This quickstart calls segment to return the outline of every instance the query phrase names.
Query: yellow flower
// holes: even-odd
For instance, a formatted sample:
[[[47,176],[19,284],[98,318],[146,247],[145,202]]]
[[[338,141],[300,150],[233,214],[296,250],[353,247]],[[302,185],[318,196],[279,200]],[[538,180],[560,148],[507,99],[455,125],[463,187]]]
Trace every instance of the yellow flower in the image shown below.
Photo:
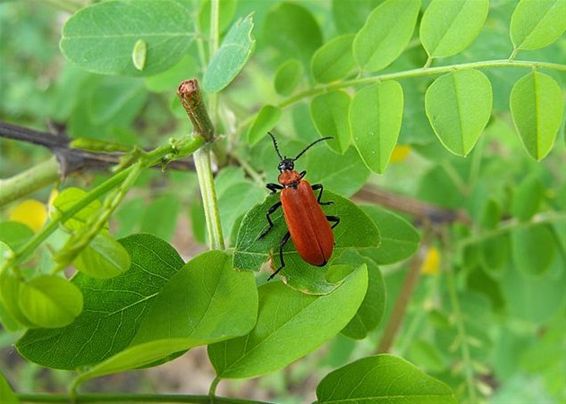
[[[392,153],[391,159],[391,163],[398,163],[402,162],[407,159],[407,158],[411,151],[411,147],[408,145],[396,145]]]
[[[23,201],[14,207],[10,212],[9,218],[10,220],[22,223],[26,225],[36,232],[42,228],[47,218],[47,210],[45,205],[39,201],[31,199]]]
[[[439,250],[435,247],[431,247],[427,252],[421,266],[421,273],[428,275],[438,275],[440,268],[440,264],[441,258]]]

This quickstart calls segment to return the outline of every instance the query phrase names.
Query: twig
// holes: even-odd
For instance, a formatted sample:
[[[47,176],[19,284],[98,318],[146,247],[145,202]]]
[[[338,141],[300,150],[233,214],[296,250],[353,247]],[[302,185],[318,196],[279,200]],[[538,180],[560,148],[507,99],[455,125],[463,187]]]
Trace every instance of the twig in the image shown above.
[[[355,200],[375,203],[387,208],[412,215],[419,220],[423,222],[429,222],[435,225],[453,222],[461,222],[467,224],[472,223],[466,212],[462,211],[449,209],[437,206],[414,198],[393,193],[373,185],[368,184],[354,195]]]
[[[422,264],[429,247],[430,231],[426,229],[420,249],[411,261],[409,271],[406,276],[401,290],[395,302],[392,312],[377,349],[378,353],[385,353],[390,351],[403,320],[407,307],[413,292],[419,280]]]
[[[122,152],[115,152],[93,151],[70,147],[71,139],[64,134],[56,134],[45,132],[23,127],[0,121],[0,137],[26,142],[42,146],[47,148],[55,154],[61,166],[61,173],[63,177],[76,172],[89,169],[93,170],[100,169],[104,169],[119,163],[121,157],[126,153]],[[194,170],[194,165],[192,161],[187,160],[170,162],[167,167],[178,170]],[[162,168],[159,164],[154,168]]]

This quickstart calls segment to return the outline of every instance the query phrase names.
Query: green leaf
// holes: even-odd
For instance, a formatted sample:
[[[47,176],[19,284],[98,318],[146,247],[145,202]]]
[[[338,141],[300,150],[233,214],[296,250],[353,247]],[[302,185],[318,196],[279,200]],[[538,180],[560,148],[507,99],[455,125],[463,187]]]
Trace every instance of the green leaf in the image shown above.
[[[427,375],[410,363],[400,358],[391,355],[383,354],[358,360],[332,372],[325,376],[319,384],[316,392],[319,403],[331,402],[335,403],[358,402],[419,403],[456,403],[457,401],[451,389],[443,383]]]
[[[222,193],[218,192],[218,205],[221,217],[221,221],[223,229],[223,233],[227,236],[232,233],[232,229],[237,220],[246,213],[250,206],[253,206],[261,202],[264,198],[264,190],[247,181],[236,183],[230,186]],[[236,240],[230,240],[233,245]]]
[[[101,279],[110,278],[121,274],[128,270],[130,266],[130,257],[124,246],[105,233],[103,232],[96,235],[86,248],[82,250],[73,263],[77,270],[89,276]]]
[[[488,122],[492,112],[492,93],[490,81],[483,73],[475,70],[461,70],[444,75],[436,79],[428,88],[425,95],[425,106],[427,117],[437,136],[446,149],[457,155],[465,156],[472,150]]]
[[[311,101],[310,108],[311,116],[317,130],[321,136],[331,136],[335,139],[327,143],[332,149],[341,154],[345,153],[350,145],[351,139],[350,129],[348,121],[348,115],[350,103],[350,96],[345,92],[341,90],[325,93],[317,96]]]
[[[379,6],[369,15],[365,24],[355,37],[353,45],[354,58],[362,69],[369,72],[374,72],[385,68],[398,58],[407,46],[412,36],[421,4],[421,0],[387,0]]]
[[[17,250],[27,242],[34,234],[32,229],[22,223],[18,222],[10,221],[0,222],[0,240],[6,244],[11,250]]]
[[[533,50],[548,46],[562,36],[566,29],[566,3],[562,0],[524,0],[519,2],[511,17],[510,31],[511,39],[515,49]]]
[[[170,92],[176,89],[180,82],[188,77],[196,76],[199,72],[200,67],[196,58],[190,55],[185,55],[178,63],[161,73],[145,78],[145,85],[147,89],[153,92]]]
[[[326,215],[333,215],[341,218],[341,222],[334,230],[335,245],[333,255],[325,268],[313,266],[303,261],[296,251],[291,240],[285,245],[284,252],[285,268],[279,272],[280,278],[291,287],[306,293],[317,294],[326,294],[338,287],[339,283],[333,283],[327,279],[328,268],[333,265],[333,260],[340,255],[346,249],[352,247],[357,249],[376,248],[379,244],[379,232],[368,217],[350,201],[337,195],[324,191],[322,201],[334,201],[333,205],[321,206]],[[263,263],[272,258],[271,267],[279,267],[279,244],[287,229],[280,209],[271,215],[274,226],[270,232],[259,241],[258,237],[266,227],[267,223],[265,216],[269,208],[279,200],[280,195],[269,195],[262,204],[256,206],[248,212],[241,223],[235,247],[233,264],[235,269],[250,271],[259,271]]]
[[[277,93],[284,96],[290,95],[303,78],[304,68],[300,61],[296,59],[290,59],[281,65],[276,72],[274,82],[274,87]]]
[[[280,118],[282,113],[281,109],[275,106],[269,105],[265,105],[259,112],[247,133],[247,139],[249,144],[253,145],[260,141],[263,137],[267,136],[267,132],[274,128]]]
[[[351,2],[340,0],[332,0],[332,14],[337,30],[343,33],[355,33],[362,27],[371,11],[385,0],[356,0],[355,7],[352,7]]]
[[[143,107],[147,99],[147,92],[144,87],[143,83],[139,79],[119,77],[105,77],[90,93],[87,98],[87,106],[91,122],[95,125],[106,125],[123,123],[127,127]]]
[[[366,264],[368,271],[368,287],[364,298],[355,315],[340,333],[354,339],[362,339],[366,337],[370,331],[374,330],[378,326],[382,319],[385,307],[385,284],[380,270],[375,261],[367,257],[363,257],[354,251],[347,251],[337,260],[341,263],[356,265]]]
[[[147,44],[144,40],[140,39],[135,43],[132,53],[132,61],[136,69],[141,71],[144,69],[146,60],[147,52]]]
[[[346,34],[334,38],[326,43],[314,53],[311,62],[311,70],[316,81],[322,83],[327,83],[344,78],[351,72],[355,65],[352,49],[352,45],[355,34]]]
[[[254,326],[257,318],[258,296],[254,276],[250,273],[234,271],[231,266],[231,257],[222,251],[208,251],[192,259],[170,279],[142,319],[135,336],[127,348],[94,367],[78,377],[77,382],[83,382],[91,378],[145,366],[196,346],[209,344],[247,334]]]
[[[253,51],[255,44],[255,40],[252,34],[253,26],[254,28],[253,17],[251,14],[246,17],[238,20],[232,27],[224,39],[221,46],[213,56],[203,77],[203,89],[207,92],[212,93],[219,92],[231,83],[243,68]]]
[[[310,60],[312,53],[322,45],[322,34],[319,26],[316,20],[308,9],[296,3],[282,2],[273,6],[267,15],[264,22],[262,39],[265,43],[270,45],[287,59],[291,55],[301,60],[306,65]]]
[[[560,85],[549,76],[539,72],[534,71],[520,78],[512,88],[510,96],[510,108],[514,124],[528,153],[537,160],[542,160],[551,150],[558,132],[563,120],[564,102]]]
[[[390,264],[401,261],[413,255],[417,250],[419,245],[420,237],[416,229],[411,224],[401,217],[391,212],[374,205],[365,205],[360,207],[372,220],[378,229],[380,230],[381,242],[377,249],[369,250],[363,253],[380,265]]]
[[[21,325],[31,327],[35,326],[25,315],[20,308],[19,301],[20,292],[23,286],[23,282],[14,273],[10,268],[3,268],[0,272],[0,303],[7,315],[7,318],[3,318],[8,324],[3,324],[7,329],[9,324],[12,328],[17,329]],[[11,250],[5,243],[0,242],[0,265],[4,265],[3,258]]]
[[[323,296],[310,296],[289,288],[279,282],[271,282],[259,287],[259,312],[256,326],[248,335],[211,345],[208,349],[209,357],[219,378],[242,378],[258,376],[281,368],[313,351],[323,343],[337,334],[355,314],[365,295],[367,287],[367,269],[363,264],[347,277],[342,284],[331,293]]]
[[[364,186],[370,174],[355,147],[349,147],[344,154],[340,155],[333,152],[326,147],[321,147],[316,150],[309,150],[302,163],[308,171],[308,180],[312,183],[324,183],[325,187],[343,196],[351,196]]]
[[[523,228],[518,228],[511,233],[513,260],[516,268],[526,274],[540,275],[548,270],[554,259],[556,252],[556,244],[554,235],[548,225],[542,224],[538,224]]]
[[[86,191],[79,188],[69,187],[60,192],[53,202],[53,213],[51,213],[52,219],[54,219],[61,215],[66,211],[70,210],[74,205],[86,195]],[[89,218],[98,212],[102,205],[99,200],[94,200],[62,224],[67,230],[77,230],[83,227]]]
[[[68,19],[64,26],[60,45],[62,52],[67,59],[84,69],[95,73],[140,76],[152,75],[165,70],[177,63],[187,51],[194,37],[192,18],[185,8],[174,0],[119,0],[115,1],[111,0],[83,8]],[[146,57],[143,72],[137,69],[132,60],[132,51],[139,40],[146,42]]]
[[[521,221],[528,221],[538,210],[544,198],[544,187],[542,183],[536,175],[529,176],[516,187],[514,191],[511,209],[511,213]]]
[[[170,240],[172,237],[177,225],[177,219],[178,213],[181,207],[178,195],[171,193],[169,194],[165,194],[153,200],[145,210],[141,219],[140,232],[148,233],[165,240]],[[154,225],[159,222],[159,226]]]
[[[430,57],[447,57],[459,53],[469,46],[479,34],[483,26],[489,11],[489,0],[432,0],[426,10],[421,21],[420,32],[420,38],[423,45]]]
[[[61,277],[52,275],[42,275],[25,282],[20,286],[19,299],[19,305],[23,314],[36,326],[50,328],[56,328],[65,326],[73,322],[83,309],[83,297],[80,290],[73,284]]]
[[[19,404],[20,402],[18,398],[5,378],[1,372],[0,374],[0,402],[4,404]]]
[[[403,109],[403,89],[397,81],[384,81],[364,88],[357,92],[351,102],[349,116],[353,141],[364,162],[369,169],[377,173],[381,173],[385,170],[397,141],[402,123]]]
[[[128,237],[120,241],[131,256],[131,268],[121,275],[107,280],[100,280],[78,274],[71,281],[82,291],[84,298],[84,310],[74,322],[63,328],[30,330],[18,341],[17,346],[20,353],[29,360],[47,367],[62,369],[72,369],[98,363],[121,351],[129,345],[146,313],[169,279],[183,266],[183,262],[175,250],[165,242],[153,236],[140,234]]]

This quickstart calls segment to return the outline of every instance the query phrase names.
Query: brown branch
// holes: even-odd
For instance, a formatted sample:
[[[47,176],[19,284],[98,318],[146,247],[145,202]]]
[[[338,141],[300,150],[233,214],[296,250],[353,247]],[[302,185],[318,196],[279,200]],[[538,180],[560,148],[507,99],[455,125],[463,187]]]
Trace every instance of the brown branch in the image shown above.
[[[422,242],[419,250],[412,258],[409,265],[409,270],[405,278],[400,292],[396,300],[390,317],[380,341],[377,351],[379,353],[385,353],[389,352],[395,340],[395,338],[401,326],[409,303],[413,292],[419,280],[421,271],[421,267],[429,247],[430,237],[430,230],[425,228]]]
[[[428,222],[435,225],[453,222],[461,222],[467,224],[472,223],[466,212],[459,210],[454,210],[437,206],[414,198],[394,193],[370,184],[367,184],[353,196],[358,201],[375,203],[389,209],[409,214],[424,223]]]
[[[64,177],[72,173],[87,170],[96,170],[105,169],[116,164],[120,163],[120,158],[126,153],[122,152],[114,152],[92,151],[70,147],[71,139],[64,134],[56,134],[34,130],[0,121],[0,137],[26,142],[42,146],[47,148],[56,156],[60,166],[60,172]],[[192,161],[187,160],[185,161],[179,160],[168,163],[168,167],[178,170],[194,170],[194,165]],[[158,164],[155,168],[161,168]]]

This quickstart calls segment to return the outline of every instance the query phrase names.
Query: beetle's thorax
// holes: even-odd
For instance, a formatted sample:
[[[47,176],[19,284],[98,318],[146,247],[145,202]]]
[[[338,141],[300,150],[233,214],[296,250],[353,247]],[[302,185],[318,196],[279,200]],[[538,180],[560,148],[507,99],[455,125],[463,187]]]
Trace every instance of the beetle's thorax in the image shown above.
[[[302,178],[301,175],[297,171],[293,170],[283,170],[278,177],[278,182],[282,185],[287,188],[292,187],[292,188],[296,188]]]

